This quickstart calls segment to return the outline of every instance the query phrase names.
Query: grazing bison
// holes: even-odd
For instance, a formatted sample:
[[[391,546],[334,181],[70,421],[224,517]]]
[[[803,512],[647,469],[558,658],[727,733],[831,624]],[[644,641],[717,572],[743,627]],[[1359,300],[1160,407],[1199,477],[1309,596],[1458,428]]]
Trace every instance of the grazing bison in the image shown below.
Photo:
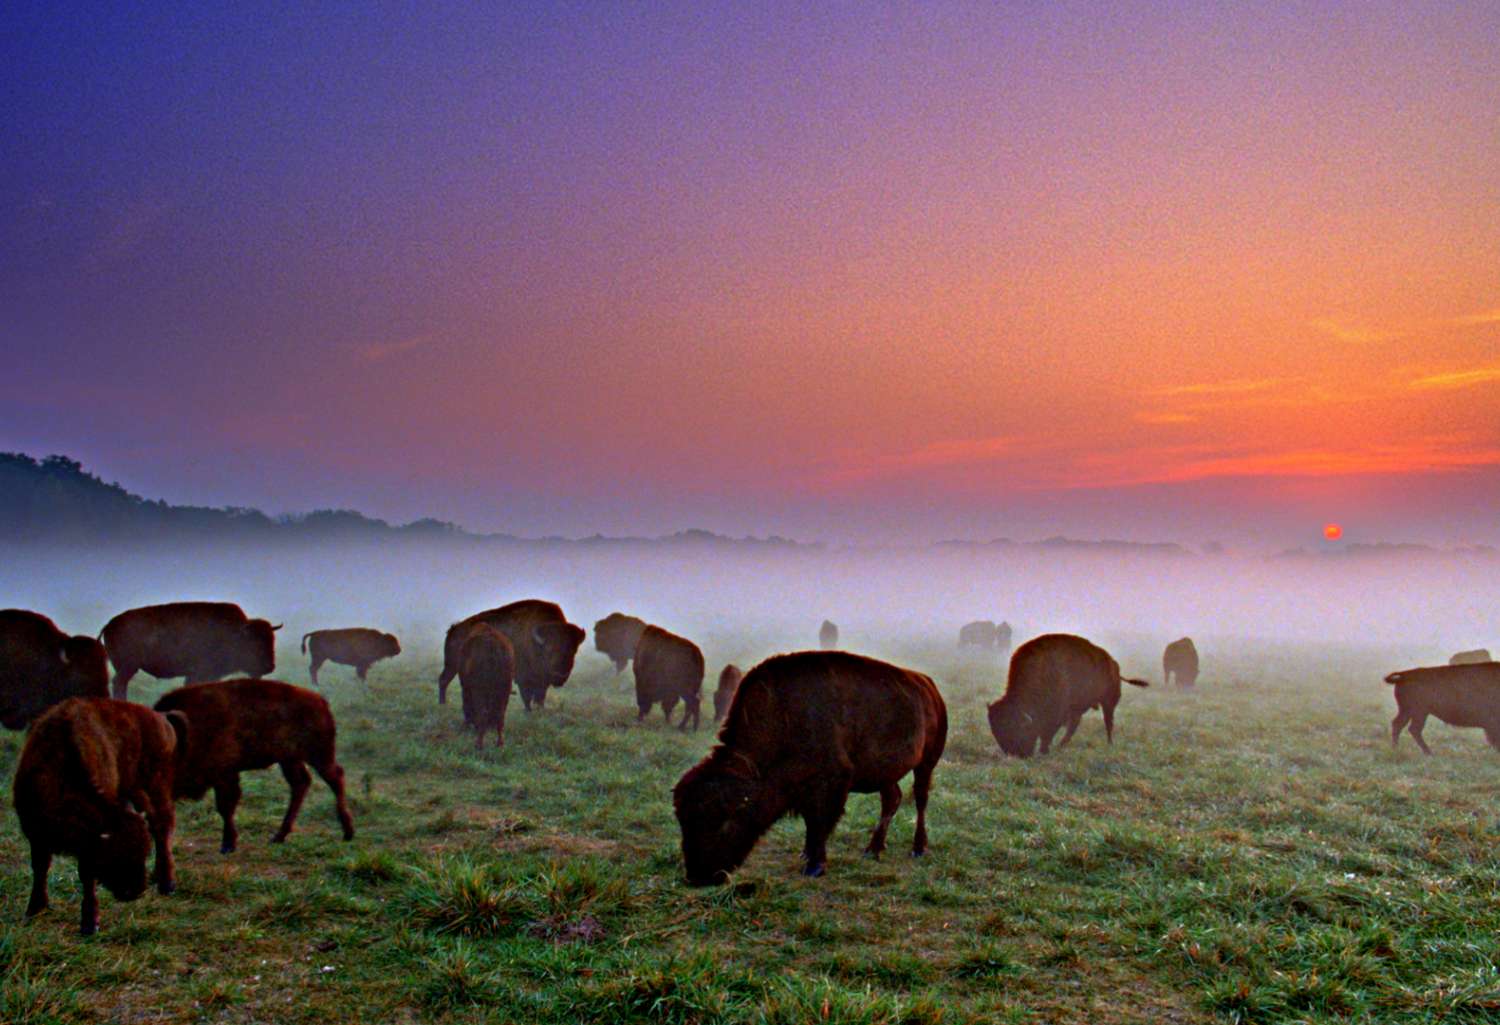
[[[538,600],[523,600],[473,615],[451,626],[445,638],[444,665],[438,680],[439,702],[445,704],[447,687],[458,671],[461,647],[471,627],[478,622],[487,623],[505,635],[513,647],[515,658],[515,680],[527,710],[544,705],[548,687],[562,687],[571,673],[578,648],[586,636],[583,629],[567,621],[560,607],[554,603]]]
[[[33,881],[26,916],[30,918],[48,907],[47,875],[54,853],[75,856],[82,891],[81,930],[85,935],[97,932],[99,918],[96,883],[102,883],[118,900],[133,901],[147,888],[146,858],[155,840],[154,882],[161,893],[170,894],[176,887],[171,845],[175,818],[172,789],[175,756],[189,727],[181,715],[163,716],[140,706],[98,697],[69,698],[46,711],[33,723],[20,756],[13,787],[13,804],[30,847]]]
[[[275,670],[274,632],[282,627],[261,619],[248,619],[240,606],[232,603],[202,602],[180,602],[131,609],[112,618],[100,634],[115,671],[111,695],[124,701],[131,678],[140,670],[160,679],[185,677],[188,684],[216,679],[236,673],[259,677]]]
[[[958,647],[969,647],[994,648],[996,625],[987,620],[969,622],[960,628],[958,642]]]
[[[310,653],[310,679],[315,687],[318,683],[318,668],[326,661],[354,667],[359,680],[365,680],[368,670],[375,662],[398,655],[401,651],[399,641],[394,635],[367,628],[346,628],[315,631],[302,636],[301,651],[306,654]]]
[[[784,814],[798,813],[807,825],[803,874],[817,877],[825,871],[826,845],[851,792],[881,794],[881,816],[866,851],[877,858],[883,849],[889,824],[901,801],[900,779],[911,771],[917,815],[913,855],[926,851],[925,811],[933,770],[942,754],[947,733],[947,708],[931,679],[922,674],[848,652],[802,652],[769,658],[745,675],[720,734],[720,743],[679,781],[673,791],[688,883],[703,886],[721,881],[742,863],[760,837]]]
[[[1170,685],[1174,683],[1179,687],[1185,689],[1193,688],[1199,673],[1199,658],[1197,650],[1191,638],[1183,637],[1167,645],[1163,655],[1163,672],[1164,684]]]
[[[839,643],[839,631],[837,625],[828,620],[824,620],[819,629],[819,642],[821,650],[832,650],[837,648]]]
[[[306,766],[310,763],[335,794],[336,812],[345,840],[353,839],[354,825],[345,797],[344,772],[335,758],[335,723],[327,701],[318,693],[275,680],[237,679],[182,687],[164,694],[154,706],[158,712],[185,714],[188,724],[188,743],[178,757],[174,785],[175,797],[198,800],[212,787],[223,826],[221,853],[233,852],[238,842],[234,816],[241,794],[239,774],[278,764],[290,787],[290,799],[284,818],[271,842],[283,842],[291,830],[312,781]]]
[[[1449,659],[1449,666],[1476,664],[1493,661],[1491,654],[1487,649],[1475,649],[1456,653]]]
[[[1490,745],[1500,750],[1500,663],[1486,663],[1409,669],[1386,675],[1385,682],[1394,684],[1398,711],[1391,724],[1392,746],[1396,745],[1402,728],[1407,727],[1412,738],[1426,755],[1433,754],[1422,735],[1427,717],[1431,715],[1454,727],[1481,727]]]
[[[66,635],[46,616],[28,610],[0,609],[0,725],[13,730],[22,729],[46,708],[69,697],[108,696],[108,669],[104,647],[93,637]]]
[[[737,666],[730,664],[724,667],[719,677],[717,688],[714,695],[714,722],[718,724],[722,720],[734,697],[743,678],[743,673]]]
[[[1004,752],[1017,757],[1030,757],[1040,741],[1040,753],[1047,754],[1057,730],[1067,727],[1059,747],[1069,742],[1087,710],[1099,707],[1103,712],[1107,738],[1112,744],[1113,712],[1121,697],[1121,681],[1142,687],[1148,686],[1146,681],[1122,677],[1117,662],[1104,650],[1082,638],[1064,634],[1049,634],[1029,640],[1017,649],[1011,660],[1005,696],[988,707],[988,718],[993,735]]]
[[[595,649],[610,658],[617,673],[621,672],[632,658],[641,635],[647,624],[639,618],[616,612],[594,623]]]
[[[515,672],[514,650],[505,635],[488,624],[478,623],[471,628],[461,648],[458,678],[461,686],[465,722],[475,729],[475,748],[482,751],[485,734],[492,729],[497,733],[497,747],[504,747],[503,730]]]
[[[647,626],[642,633],[634,654],[634,671],[638,721],[644,720],[654,703],[661,703],[665,719],[669,722],[672,711],[679,699],[685,704],[680,729],[686,731],[690,716],[696,731],[700,720],[700,695],[705,672],[704,656],[698,646],[691,641],[656,626]]]

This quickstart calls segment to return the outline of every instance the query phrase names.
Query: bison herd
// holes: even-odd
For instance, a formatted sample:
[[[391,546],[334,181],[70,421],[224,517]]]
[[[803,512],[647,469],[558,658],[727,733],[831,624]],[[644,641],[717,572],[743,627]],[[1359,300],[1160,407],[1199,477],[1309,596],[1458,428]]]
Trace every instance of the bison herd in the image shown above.
[[[175,800],[199,800],[211,789],[223,824],[221,852],[234,852],[241,772],[279,766],[289,786],[288,806],[273,843],[287,839],[316,772],[332,790],[343,839],[354,836],[330,706],[317,692],[262,677],[274,670],[275,626],[230,603],[185,602],[132,609],[111,619],[96,638],[66,635],[46,616],[26,610],[0,610],[0,723],[13,731],[29,727],[14,779],[14,806],[32,853],[33,885],[27,917],[47,908],[47,870],[55,854],[75,857],[83,895],[81,930],[98,929],[97,884],[127,902],[147,890],[146,860],[154,849],[153,883],[165,895],[175,888],[172,842]],[[819,649],[770,657],[745,674],[734,664],[722,667],[712,702],[719,743],[679,780],[672,793],[688,883],[719,883],[738,867],[775,820],[796,813],[805,823],[804,874],[817,877],[826,870],[826,846],[851,793],[879,793],[882,811],[866,852],[878,858],[902,796],[900,781],[910,773],[916,817],[912,854],[927,851],[925,814],[932,775],[947,742],[947,706],[930,676],[838,648],[839,627],[825,620],[818,631]],[[438,703],[456,678],[461,686],[463,719],[480,749],[491,730],[500,746],[513,687],[527,710],[544,707],[549,689],[565,686],[586,633],[550,601],[523,600],[477,613],[450,626],[444,639]],[[1088,710],[1100,709],[1109,742],[1123,682],[1145,687],[1146,681],[1125,676],[1110,653],[1079,636],[1049,633],[1024,642],[1011,654],[1006,692],[987,709],[991,732],[1004,754],[1024,758],[1068,744]],[[618,611],[594,625],[595,646],[620,672],[632,665],[639,721],[659,704],[669,724],[677,704],[684,706],[678,729],[699,728],[706,662],[697,643]],[[1500,749],[1500,668],[1483,649],[1454,655],[1451,665],[1391,672],[1398,712],[1390,727],[1393,745],[1404,727],[1428,755],[1422,732],[1427,716],[1480,729]],[[326,662],[352,667],[361,681],[375,663],[403,650],[394,634],[363,628],[310,631],[301,638],[313,685]],[[1183,690],[1195,687],[1201,663],[1194,642],[1184,636],[1163,651],[1163,678]],[[958,647],[1009,653],[1012,627],[981,619],[959,629]],[[187,682],[147,708],[126,701],[130,680],[138,672]]]

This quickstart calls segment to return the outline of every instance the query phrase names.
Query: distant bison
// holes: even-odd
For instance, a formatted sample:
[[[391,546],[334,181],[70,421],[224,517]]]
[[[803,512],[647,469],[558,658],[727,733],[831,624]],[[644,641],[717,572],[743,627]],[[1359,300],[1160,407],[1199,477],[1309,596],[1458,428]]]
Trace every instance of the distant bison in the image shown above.
[[[275,680],[240,679],[182,687],[164,694],[154,706],[158,712],[185,714],[188,724],[187,748],[179,754],[173,792],[177,797],[198,800],[212,787],[223,824],[221,853],[230,853],[238,846],[234,816],[241,794],[239,773],[279,765],[290,788],[290,800],[282,822],[271,842],[283,842],[292,830],[312,780],[306,766],[310,763],[334,793],[338,818],[346,841],[354,836],[353,820],[345,798],[344,773],[335,756],[336,726],[327,701],[316,692]]]
[[[1005,754],[1029,758],[1040,742],[1040,752],[1046,754],[1058,729],[1067,728],[1059,747],[1069,742],[1086,711],[1099,707],[1103,712],[1107,738],[1112,743],[1113,712],[1120,699],[1122,681],[1144,688],[1146,681],[1122,677],[1117,662],[1104,650],[1080,637],[1064,634],[1048,634],[1030,640],[1017,649],[1011,659],[1006,694],[987,709],[992,734]]]
[[[487,623],[505,635],[513,647],[515,659],[515,680],[526,708],[544,705],[548,687],[563,687],[571,673],[578,648],[586,636],[583,629],[567,621],[560,607],[554,603],[538,600],[523,600],[473,615],[451,626],[445,638],[444,665],[438,680],[439,702],[445,704],[447,687],[459,670],[461,646],[475,623]]]
[[[986,620],[969,622],[960,628],[958,640],[958,647],[980,647],[988,649],[994,647],[996,626],[993,622]]]
[[[1491,654],[1487,649],[1475,649],[1456,653],[1449,659],[1449,666],[1476,664],[1493,661]]]
[[[639,618],[616,612],[596,622],[594,626],[595,649],[610,658],[617,673],[621,672],[633,657],[637,643],[647,624]]]
[[[819,642],[821,650],[828,650],[837,649],[839,642],[839,630],[836,624],[826,619],[820,626],[819,635]]]
[[[1009,654],[1012,644],[1012,626],[1007,622],[1001,622],[996,627],[994,648],[1003,655]]]
[[[743,678],[743,672],[736,666],[731,664],[725,666],[719,676],[717,688],[714,695],[714,723],[720,722],[729,708]]]
[[[131,609],[112,618],[100,634],[116,673],[111,684],[114,698],[125,700],[131,678],[140,670],[160,679],[184,677],[189,684],[241,673],[255,678],[275,670],[274,631],[281,629],[262,619],[248,619],[240,606],[232,603],[202,602],[180,602]]]
[[[81,932],[94,934],[99,922],[96,882],[102,884],[122,902],[141,897],[147,887],[146,860],[154,839],[155,855],[154,881],[163,895],[176,889],[171,845],[175,819],[172,786],[175,755],[189,727],[181,715],[162,716],[143,707],[100,697],[69,698],[46,711],[33,723],[20,756],[13,787],[13,803],[31,851],[32,889],[25,916],[32,917],[48,907],[47,875],[54,853],[76,856],[82,896]]]
[[[1385,682],[1394,684],[1398,711],[1391,723],[1392,746],[1396,745],[1402,728],[1407,727],[1412,738],[1426,755],[1433,753],[1422,736],[1427,716],[1432,715],[1454,727],[1481,727],[1490,745],[1500,750],[1500,663],[1485,663],[1410,669],[1392,673],[1385,677]]]
[[[1174,683],[1184,689],[1193,688],[1199,673],[1199,656],[1193,641],[1186,636],[1167,645],[1163,655],[1163,674],[1164,684],[1170,685]]]
[[[310,679],[315,687],[318,683],[318,669],[326,661],[353,667],[359,679],[365,681],[368,670],[375,662],[400,655],[400,643],[394,635],[367,628],[345,628],[314,631],[302,636],[301,652],[310,654]]]
[[[46,616],[28,610],[0,610],[0,725],[13,730],[22,729],[46,708],[69,697],[108,696],[108,669],[104,647],[93,637],[66,635]]]
[[[638,720],[644,720],[653,705],[660,703],[668,723],[673,709],[680,699],[685,705],[680,727],[685,732],[690,716],[696,731],[700,720],[700,699],[705,670],[704,656],[698,646],[691,641],[651,624],[642,633],[634,654],[634,670]]]
[[[900,779],[912,771],[917,817],[913,855],[926,851],[925,811],[932,774],[944,750],[947,728],[946,706],[931,679],[923,674],[847,652],[803,652],[769,658],[745,675],[720,734],[720,743],[679,781],[673,792],[688,882],[694,886],[721,882],[742,863],[761,836],[784,814],[798,813],[807,825],[803,874],[817,877],[825,871],[827,842],[851,792],[881,794],[881,815],[866,852],[879,857],[892,818],[901,801]]]
[[[496,747],[504,747],[504,725],[515,672],[515,656],[511,643],[500,631],[485,623],[478,623],[471,628],[460,650],[460,666],[458,676],[461,688],[465,722],[475,729],[475,750],[482,750],[485,733],[492,729],[496,732]]]

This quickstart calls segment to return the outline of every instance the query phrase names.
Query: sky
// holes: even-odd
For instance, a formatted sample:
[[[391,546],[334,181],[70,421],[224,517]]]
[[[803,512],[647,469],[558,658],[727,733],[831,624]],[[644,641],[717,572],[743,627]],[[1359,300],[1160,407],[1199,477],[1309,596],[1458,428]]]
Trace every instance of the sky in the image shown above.
[[[365,5],[270,7],[156,4],[139,11],[60,2],[7,4],[0,59],[0,450],[73,455],[106,479],[169,501],[293,511],[346,506],[398,522],[433,515],[478,530],[529,534],[659,534],[689,527],[837,542],[1070,535],[1272,547],[1318,543],[1324,522],[1342,522],[1347,541],[1500,542],[1500,18],[1494,2],[1370,2],[1225,6],[1217,3]]]

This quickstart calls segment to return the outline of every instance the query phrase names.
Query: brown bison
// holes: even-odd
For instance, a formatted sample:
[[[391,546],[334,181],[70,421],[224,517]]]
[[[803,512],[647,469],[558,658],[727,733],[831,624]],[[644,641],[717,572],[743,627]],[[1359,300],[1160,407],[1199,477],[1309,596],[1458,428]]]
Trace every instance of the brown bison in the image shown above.
[[[318,669],[326,661],[354,667],[359,680],[365,680],[368,670],[375,662],[398,655],[401,651],[399,641],[394,635],[367,628],[346,628],[315,631],[302,636],[301,651],[305,654],[310,653],[310,679],[315,687],[318,683]]]
[[[824,620],[819,629],[819,642],[821,650],[832,650],[837,648],[839,643],[839,630],[836,624],[828,620]]]
[[[504,747],[503,730],[515,672],[515,658],[512,646],[504,634],[487,624],[479,623],[471,628],[460,650],[459,678],[465,722],[475,729],[475,748],[482,751],[485,734],[492,729],[497,733],[497,747]]]
[[[736,666],[732,664],[725,666],[719,677],[717,688],[714,695],[714,723],[720,722],[729,708],[743,678],[743,672]]]
[[[1003,621],[996,626],[994,648],[1003,655],[1010,653],[1013,634],[1011,624]]]
[[[185,714],[188,724],[188,742],[178,757],[174,785],[175,797],[198,800],[212,787],[223,824],[221,853],[233,852],[238,842],[234,816],[241,794],[239,774],[278,764],[290,787],[290,799],[284,818],[271,842],[283,842],[291,831],[312,780],[306,766],[310,763],[335,794],[336,812],[346,841],[354,836],[353,820],[345,799],[344,772],[335,758],[335,722],[327,701],[318,693],[275,680],[237,679],[182,687],[164,694],[154,706],[158,712]]]
[[[1112,744],[1113,712],[1120,699],[1122,681],[1146,688],[1147,681],[1122,677],[1117,662],[1104,650],[1082,638],[1064,633],[1039,636],[1021,645],[1011,658],[1006,694],[988,707],[988,718],[993,735],[1004,753],[1018,757],[1030,757],[1040,741],[1040,753],[1048,753],[1055,733],[1066,726],[1066,732],[1059,746],[1068,744],[1086,711],[1096,707],[1103,710],[1107,738]]]
[[[616,612],[594,623],[595,649],[610,658],[617,673],[621,672],[632,658],[641,635],[647,624],[639,618]]]
[[[275,670],[274,632],[282,627],[261,619],[248,619],[240,606],[232,603],[206,602],[180,602],[131,609],[116,616],[107,623],[100,635],[115,671],[111,695],[124,701],[130,680],[140,670],[160,679],[185,677],[188,684],[212,680],[236,673],[259,677]]]
[[[988,649],[994,647],[996,626],[993,622],[986,620],[969,622],[960,628],[958,639],[958,647],[979,647]]]
[[[461,647],[472,625],[482,622],[489,624],[505,635],[513,647],[515,659],[515,680],[527,710],[544,705],[548,687],[562,687],[571,673],[578,648],[586,636],[583,629],[567,621],[560,607],[554,603],[538,600],[523,600],[473,615],[451,626],[445,638],[444,665],[438,680],[439,702],[445,704],[447,688],[459,669]]]
[[[689,640],[653,625],[644,628],[634,654],[634,671],[638,721],[644,720],[653,705],[659,702],[668,723],[673,709],[680,699],[685,705],[679,729],[686,731],[690,716],[696,731],[700,720],[700,699],[705,670],[704,656],[698,646]]]
[[[933,771],[945,747],[947,711],[933,680],[922,674],[848,652],[804,652],[771,657],[745,675],[720,734],[720,743],[679,781],[673,791],[688,883],[701,886],[721,881],[742,863],[761,836],[783,815],[797,813],[807,825],[803,874],[817,877],[825,871],[827,842],[851,792],[881,794],[881,816],[865,852],[877,858],[883,849],[889,824],[901,801],[900,779],[911,771],[917,817],[913,856],[926,851],[925,810]]]
[[[1199,657],[1194,642],[1188,637],[1183,637],[1167,645],[1163,655],[1163,672],[1164,684],[1171,685],[1175,682],[1176,686],[1185,689],[1193,688],[1199,673]]]
[[[1398,711],[1391,723],[1392,746],[1396,745],[1402,728],[1407,727],[1410,735],[1424,753],[1429,755],[1433,753],[1422,737],[1428,715],[1433,715],[1453,727],[1481,727],[1489,744],[1500,750],[1500,663],[1486,662],[1477,664],[1408,669],[1386,675],[1385,682],[1393,684]]]
[[[22,729],[46,708],[69,697],[108,696],[108,668],[104,647],[93,637],[66,635],[46,616],[28,610],[0,609],[0,725],[13,730]]]
[[[13,804],[30,847],[33,882],[25,916],[32,917],[48,907],[47,876],[54,853],[76,857],[82,898],[80,926],[85,935],[97,932],[99,919],[96,883],[102,883],[118,900],[133,901],[147,888],[146,859],[155,841],[154,883],[162,894],[171,894],[176,887],[171,845],[175,818],[172,789],[175,756],[189,727],[181,715],[163,716],[141,706],[99,697],[70,698],[51,707],[33,723],[21,753],[13,787]]]
[[[1455,653],[1448,661],[1449,666],[1476,664],[1493,661],[1491,654],[1487,649],[1476,649]]]

